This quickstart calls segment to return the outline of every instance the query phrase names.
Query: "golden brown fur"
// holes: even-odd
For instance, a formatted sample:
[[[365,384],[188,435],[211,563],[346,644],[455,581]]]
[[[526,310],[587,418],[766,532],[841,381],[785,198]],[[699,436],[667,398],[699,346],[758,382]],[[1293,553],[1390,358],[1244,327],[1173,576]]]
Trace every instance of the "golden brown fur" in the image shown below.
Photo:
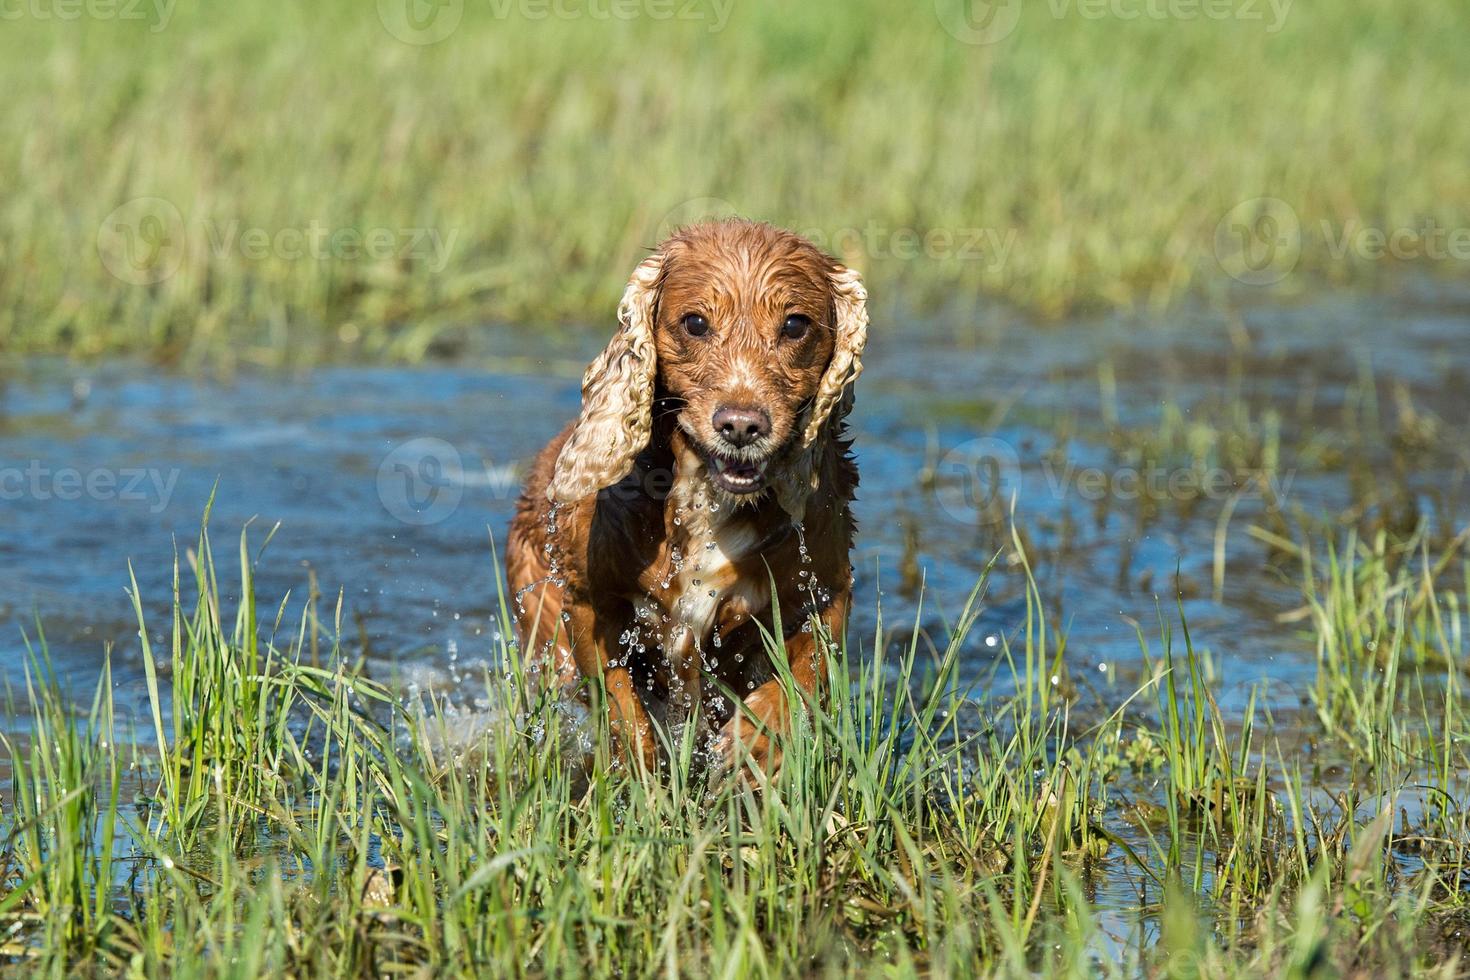
[[[866,296],[859,277],[794,235],[760,223],[726,221],[693,226],[673,236],[635,270],[619,308],[619,331],[584,375],[582,414],[538,455],[518,505],[507,548],[507,578],[516,595],[521,648],[533,663],[552,667],[569,688],[600,674],[617,739],[648,766],[658,759],[653,721],[675,726],[694,716],[710,729],[717,765],[733,768],[745,755],[769,771],[779,764],[778,736],[790,721],[785,696],[756,624],[771,629],[778,608],[792,675],[804,693],[820,698],[826,683],[812,624],[840,638],[850,600],[851,502],[858,478],[841,433],[866,336]],[[744,701],[739,711],[721,688]]]

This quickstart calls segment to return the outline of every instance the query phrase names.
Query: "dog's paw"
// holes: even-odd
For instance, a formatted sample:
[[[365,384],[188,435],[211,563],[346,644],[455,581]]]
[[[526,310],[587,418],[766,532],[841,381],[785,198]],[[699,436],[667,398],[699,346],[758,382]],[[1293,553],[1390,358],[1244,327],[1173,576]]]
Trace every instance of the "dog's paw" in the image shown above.
[[[737,717],[726,723],[711,745],[711,773],[717,777],[727,777],[737,774],[744,782],[758,776],[757,782],[762,783],[780,771],[781,751],[776,741],[770,736],[761,732],[749,719]]]

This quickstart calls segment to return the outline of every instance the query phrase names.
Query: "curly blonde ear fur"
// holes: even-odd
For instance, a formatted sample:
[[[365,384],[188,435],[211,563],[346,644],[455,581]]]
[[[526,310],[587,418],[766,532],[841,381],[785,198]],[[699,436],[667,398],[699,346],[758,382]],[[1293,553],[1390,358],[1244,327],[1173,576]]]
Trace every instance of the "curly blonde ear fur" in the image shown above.
[[[784,475],[774,487],[779,505],[796,521],[803,520],[809,496],[817,488],[816,447],[834,413],[845,414],[852,401],[852,385],[862,371],[861,355],[865,345],[869,320],[866,307],[867,294],[858,272],[837,265],[830,274],[835,318],[836,341],[833,353],[812,403],[811,415],[803,434],[802,450],[787,468]]]
[[[850,387],[862,371],[861,355],[865,345],[869,320],[867,310],[867,293],[860,276],[856,271],[837,265],[830,274],[834,305],[836,341],[832,356],[814,399],[811,416],[803,436],[803,447],[810,447],[818,440],[834,409],[849,393]]]
[[[618,308],[619,331],[584,373],[582,387],[583,406],[577,422],[561,451],[546,495],[554,502],[570,502],[617,483],[631,470],[635,457],[647,446],[652,426],[652,407],[656,369],[656,353],[653,324],[663,257],[656,254],[643,261],[633,272]]]

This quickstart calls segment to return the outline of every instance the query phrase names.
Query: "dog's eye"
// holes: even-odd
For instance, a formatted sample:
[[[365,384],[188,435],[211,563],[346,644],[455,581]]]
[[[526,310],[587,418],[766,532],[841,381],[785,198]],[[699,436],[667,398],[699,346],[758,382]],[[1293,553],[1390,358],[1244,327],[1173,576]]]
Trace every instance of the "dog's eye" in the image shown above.
[[[700,314],[691,313],[685,315],[681,320],[684,330],[691,336],[698,337],[706,335],[709,330],[708,320]]]
[[[805,335],[811,324],[810,318],[801,314],[793,314],[786,317],[782,330],[782,336],[788,339],[797,340]]]

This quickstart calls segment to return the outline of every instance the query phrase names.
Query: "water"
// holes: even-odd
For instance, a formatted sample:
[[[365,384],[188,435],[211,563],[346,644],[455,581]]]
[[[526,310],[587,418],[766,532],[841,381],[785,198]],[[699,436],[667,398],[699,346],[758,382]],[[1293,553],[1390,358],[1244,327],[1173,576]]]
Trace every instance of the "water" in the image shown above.
[[[1142,670],[1135,624],[1156,641],[1160,616],[1173,618],[1177,580],[1195,644],[1206,649],[1223,710],[1240,709],[1254,687],[1285,723],[1302,708],[1315,664],[1308,640],[1288,615],[1302,603],[1295,582],[1245,528],[1348,511],[1419,514],[1444,529],[1465,525],[1470,442],[1462,427],[1470,404],[1470,292],[1423,282],[1390,299],[1347,297],[1223,314],[1196,312],[1153,322],[1121,315],[1043,329],[998,311],[979,319],[876,319],[852,424],[862,473],[852,635],[871,650],[879,601],[892,636],[908,638],[923,578],[922,631],[938,645],[988,563],[1002,552],[964,656],[964,679],[1005,684],[995,662],[1024,620],[1024,574],[1008,551],[1011,503],[1047,608],[1068,635],[1068,668],[1083,711],[1105,712],[1135,690]],[[293,629],[313,573],[328,611],[342,590],[345,639],[379,677],[410,689],[435,689],[473,713],[492,654],[498,609],[491,539],[501,554],[522,465],[577,411],[579,374],[601,339],[545,340],[528,333],[489,333],[457,364],[414,368],[331,367],[297,375],[240,375],[226,381],[179,377],[137,363],[84,367],[58,362],[12,363],[0,378],[0,667],[11,690],[22,691],[26,635],[41,621],[65,688],[80,701],[89,698],[104,652],[111,648],[120,714],[142,714],[146,699],[136,626],[125,590],[131,561],[154,633],[166,630],[174,554],[187,561],[211,493],[213,541],[221,574],[233,581],[235,536],[248,522],[254,549],[279,525],[256,569],[262,611],[288,602],[283,629]],[[1179,442],[1218,440],[1210,455],[1226,469],[1233,429],[1265,433],[1271,494],[1240,491],[1242,477],[1209,491],[1169,484],[1190,471],[1176,450],[1140,451],[1142,433],[1162,433],[1172,412]],[[1395,475],[1392,445],[1412,454],[1412,466]],[[23,731],[28,720],[13,706],[2,724]],[[1383,475],[1366,490],[1352,463]],[[1215,562],[1224,558],[1223,588],[1215,595]],[[1118,905],[1138,899],[1120,879]]]
[[[448,667],[451,644],[464,664],[489,655],[496,604],[490,535],[501,548],[522,465],[576,410],[579,367],[595,350],[596,337],[571,345],[495,337],[468,364],[410,369],[343,367],[290,376],[239,376],[227,382],[182,378],[139,365],[89,367],[33,362],[11,368],[0,394],[0,663],[13,681],[23,664],[22,634],[39,615],[62,676],[79,690],[89,685],[109,644],[120,688],[141,680],[136,628],[125,592],[130,561],[154,622],[164,625],[174,553],[192,547],[211,492],[215,548],[233,556],[236,531],[251,521],[253,547],[280,525],[257,569],[263,606],[304,601],[311,569],[328,602],[342,589],[352,636],[380,663],[433,678]],[[1224,650],[1225,689],[1268,676],[1295,684],[1305,664],[1299,643],[1275,619],[1293,605],[1294,587],[1260,570],[1261,550],[1242,531],[1263,504],[1251,495],[1235,505],[1223,602],[1210,595],[1217,521],[1225,493],[1182,509],[1166,483],[1181,467],[1155,460],[1156,514],[1145,519],[1127,485],[1100,495],[1087,468],[1113,475],[1130,468],[1113,446],[1120,430],[1156,428],[1164,402],[1178,403],[1187,422],[1226,415],[1220,403],[1279,410],[1287,447],[1342,425],[1341,408],[1370,369],[1380,400],[1402,388],[1417,409],[1454,425],[1466,417],[1470,363],[1465,296],[1427,287],[1393,301],[1346,300],[1147,323],[1121,317],[1042,330],[999,314],[979,324],[877,320],[853,422],[861,470],[854,635],[870,637],[880,582],[886,622],[901,628],[913,604],[914,567],[925,576],[925,626],[940,635],[1007,534],[1003,519],[1012,495],[1043,593],[1064,614],[1077,668],[1137,664],[1133,621],[1156,622],[1156,597],[1171,598],[1176,569],[1186,582],[1185,611],[1200,642]],[[1019,570],[1000,565],[967,665],[985,671],[1021,611]],[[1319,514],[1349,501],[1341,474],[1288,466],[1275,481],[1287,508]],[[1467,466],[1464,450],[1415,474],[1424,488],[1451,486]],[[1304,418],[1296,413],[1308,385],[1314,402]]]

